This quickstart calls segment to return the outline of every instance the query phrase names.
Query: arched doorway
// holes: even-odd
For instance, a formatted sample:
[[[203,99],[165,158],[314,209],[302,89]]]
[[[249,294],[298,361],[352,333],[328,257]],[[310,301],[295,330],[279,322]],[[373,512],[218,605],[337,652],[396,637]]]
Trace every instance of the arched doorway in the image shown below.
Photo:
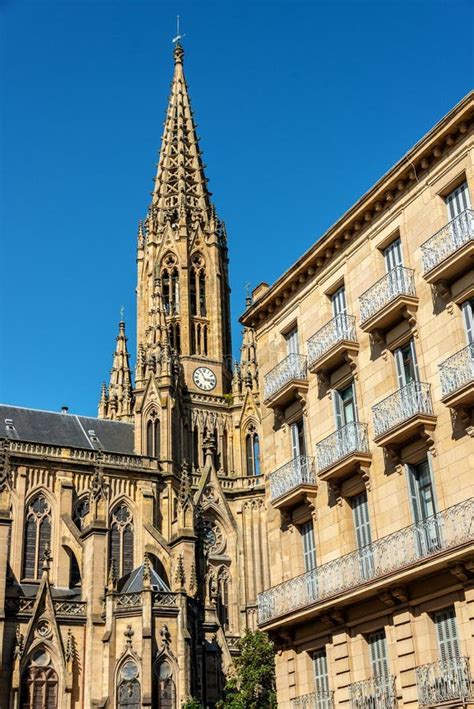
[[[23,672],[22,677],[20,696],[21,709],[58,709],[58,676],[53,666],[52,660],[49,652],[45,647],[40,647],[33,652],[26,667]]]

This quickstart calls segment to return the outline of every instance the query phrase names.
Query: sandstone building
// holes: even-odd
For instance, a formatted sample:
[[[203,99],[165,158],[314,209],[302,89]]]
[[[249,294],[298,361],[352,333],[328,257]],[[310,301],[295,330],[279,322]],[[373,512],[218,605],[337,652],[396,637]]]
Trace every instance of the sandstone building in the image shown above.
[[[471,93],[446,116],[285,273],[270,287],[261,283],[241,321],[255,332],[261,382],[262,457],[267,508],[270,583],[258,599],[258,622],[275,639],[279,707],[285,709],[473,706],[474,564],[474,211],[473,97]]]
[[[260,473],[258,371],[252,330],[244,329],[241,362],[233,369],[231,355],[227,243],[225,227],[210,199],[183,69],[183,48],[177,45],[174,52],[174,74],[151,203],[138,229],[137,358],[133,384],[124,322],[120,322],[109,385],[102,388],[98,419],[1,405],[0,520],[0,709],[74,709],[95,707],[176,709],[193,694],[211,708],[222,694],[224,676],[236,651],[235,643],[245,627],[256,627],[256,597],[270,583],[264,509],[264,490]]]

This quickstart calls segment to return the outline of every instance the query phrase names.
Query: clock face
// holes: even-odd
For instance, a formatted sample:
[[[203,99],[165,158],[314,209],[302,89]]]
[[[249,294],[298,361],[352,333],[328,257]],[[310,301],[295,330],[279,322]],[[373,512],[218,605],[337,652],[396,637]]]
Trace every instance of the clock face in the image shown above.
[[[199,367],[193,371],[193,380],[196,386],[205,391],[210,391],[214,389],[217,383],[216,376],[212,370],[206,367]]]

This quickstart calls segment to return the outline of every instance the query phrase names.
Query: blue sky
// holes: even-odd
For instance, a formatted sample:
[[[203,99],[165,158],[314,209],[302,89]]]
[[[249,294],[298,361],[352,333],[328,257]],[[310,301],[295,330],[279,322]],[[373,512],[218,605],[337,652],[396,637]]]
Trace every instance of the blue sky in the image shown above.
[[[136,224],[146,212],[172,72],[172,44],[176,14],[180,13],[185,50],[185,68],[214,201],[229,230],[234,348],[238,352],[240,333],[237,319],[243,308],[246,283],[272,282],[439,119],[470,90],[472,82],[472,4],[468,0],[313,2],[167,2],[68,0],[62,2],[6,0],[0,3],[2,31],[1,100],[2,105],[0,221],[0,401],[57,411],[64,403],[74,412],[95,415],[101,380],[108,379],[121,304],[125,307],[130,350],[135,353]]]

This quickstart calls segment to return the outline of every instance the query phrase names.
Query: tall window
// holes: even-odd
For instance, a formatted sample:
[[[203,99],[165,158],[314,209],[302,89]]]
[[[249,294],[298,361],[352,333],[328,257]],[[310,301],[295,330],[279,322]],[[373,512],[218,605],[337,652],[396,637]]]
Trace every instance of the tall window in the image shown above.
[[[287,351],[289,355],[294,354],[298,354],[299,352],[298,331],[296,326],[292,330],[285,334],[285,338],[287,347]]]
[[[193,456],[194,466],[196,469],[200,467],[200,455],[199,434],[199,430],[196,425],[193,430]]]
[[[456,658],[460,656],[460,652],[458,632],[455,612],[453,607],[442,610],[436,613],[434,617],[437,635],[439,653],[441,661],[447,661]]]
[[[223,569],[219,573],[217,581],[218,589],[217,608],[217,612],[220,624],[224,630],[228,630],[229,626],[229,579],[227,570]]]
[[[247,475],[251,476],[256,475],[260,475],[260,457],[259,438],[254,425],[250,425],[246,437],[246,447],[247,469]]]
[[[201,253],[194,253],[191,259],[192,263],[190,271],[190,283],[189,287],[190,293],[190,310],[192,316],[206,317],[207,313],[206,300],[206,278],[204,258]]]
[[[157,687],[158,709],[176,709],[176,689],[171,666],[169,662],[165,660],[159,663],[155,670],[157,678]]]
[[[384,630],[381,630],[369,635],[368,640],[372,673],[375,677],[387,680],[389,676],[386,635]]]
[[[408,465],[409,486],[412,510],[414,521],[416,525],[416,539],[418,547],[418,552],[422,555],[432,551],[436,550],[440,542],[440,523],[436,515],[436,505],[429,461],[428,459],[416,465]]]
[[[160,420],[156,417],[147,421],[146,440],[146,456],[160,458],[160,453],[161,437]]]
[[[20,699],[22,709],[57,709],[58,705],[58,677],[53,665],[51,657],[47,649],[40,646],[33,653],[23,673],[21,682]]]
[[[466,336],[467,342],[470,345],[474,344],[474,298],[462,303],[462,310],[464,322]]]
[[[398,237],[397,239],[390,243],[383,251],[386,268],[387,273],[398,267],[403,265],[401,245],[401,241]]]
[[[131,660],[127,660],[121,667],[119,674],[117,690],[117,709],[141,709],[141,692],[140,683],[138,678],[139,674],[139,669],[135,662]]]
[[[332,709],[333,704],[329,688],[329,683],[327,659],[325,647],[313,653],[313,662],[314,678],[316,694],[316,701],[315,706],[318,709]]]
[[[413,339],[409,339],[411,340],[402,347],[396,349],[394,353],[399,387],[402,388],[411,382],[415,382],[419,381],[419,375],[415,348]]]
[[[306,450],[303,419],[301,419],[296,422],[292,423],[290,427],[291,442],[292,452],[292,458],[295,459],[301,456],[306,456]]]
[[[111,517],[109,553],[109,561],[114,564],[116,575],[120,578],[133,570],[133,547],[134,543],[133,520],[131,513],[127,505],[121,504],[113,510]]]
[[[465,210],[470,208],[470,197],[467,183],[464,182],[446,196],[445,201],[447,206],[448,214],[450,220],[454,219]]]
[[[301,526],[300,530],[301,534],[303,549],[303,556],[305,572],[311,572],[315,570],[317,566],[316,553],[316,549],[314,533],[313,522],[309,521]],[[317,594],[317,578],[315,573],[307,574],[306,582],[306,586],[309,599],[315,599]]]
[[[336,388],[333,392],[334,410],[337,428],[339,429],[352,422],[357,420],[357,410],[354,381],[350,385],[342,389],[336,390]]]
[[[354,525],[359,553],[359,565],[362,579],[370,578],[373,574],[373,554],[371,546],[371,534],[367,494],[364,490],[364,492],[350,499],[353,512]]]
[[[41,561],[46,548],[50,546],[51,540],[51,511],[49,503],[44,495],[38,494],[29,503],[27,507],[26,514],[24,543],[23,577],[29,579],[38,579],[41,575]]]
[[[163,307],[167,316],[171,316],[178,315],[180,311],[180,298],[179,275],[177,264],[177,259],[174,254],[170,253],[164,258],[161,275],[162,283],[162,287]]]
[[[180,325],[179,322],[171,322],[168,327],[168,335],[171,348],[179,354],[181,353]]]
[[[346,307],[345,286],[341,286],[337,291],[332,294],[331,299],[334,317],[346,313],[347,308]]]

